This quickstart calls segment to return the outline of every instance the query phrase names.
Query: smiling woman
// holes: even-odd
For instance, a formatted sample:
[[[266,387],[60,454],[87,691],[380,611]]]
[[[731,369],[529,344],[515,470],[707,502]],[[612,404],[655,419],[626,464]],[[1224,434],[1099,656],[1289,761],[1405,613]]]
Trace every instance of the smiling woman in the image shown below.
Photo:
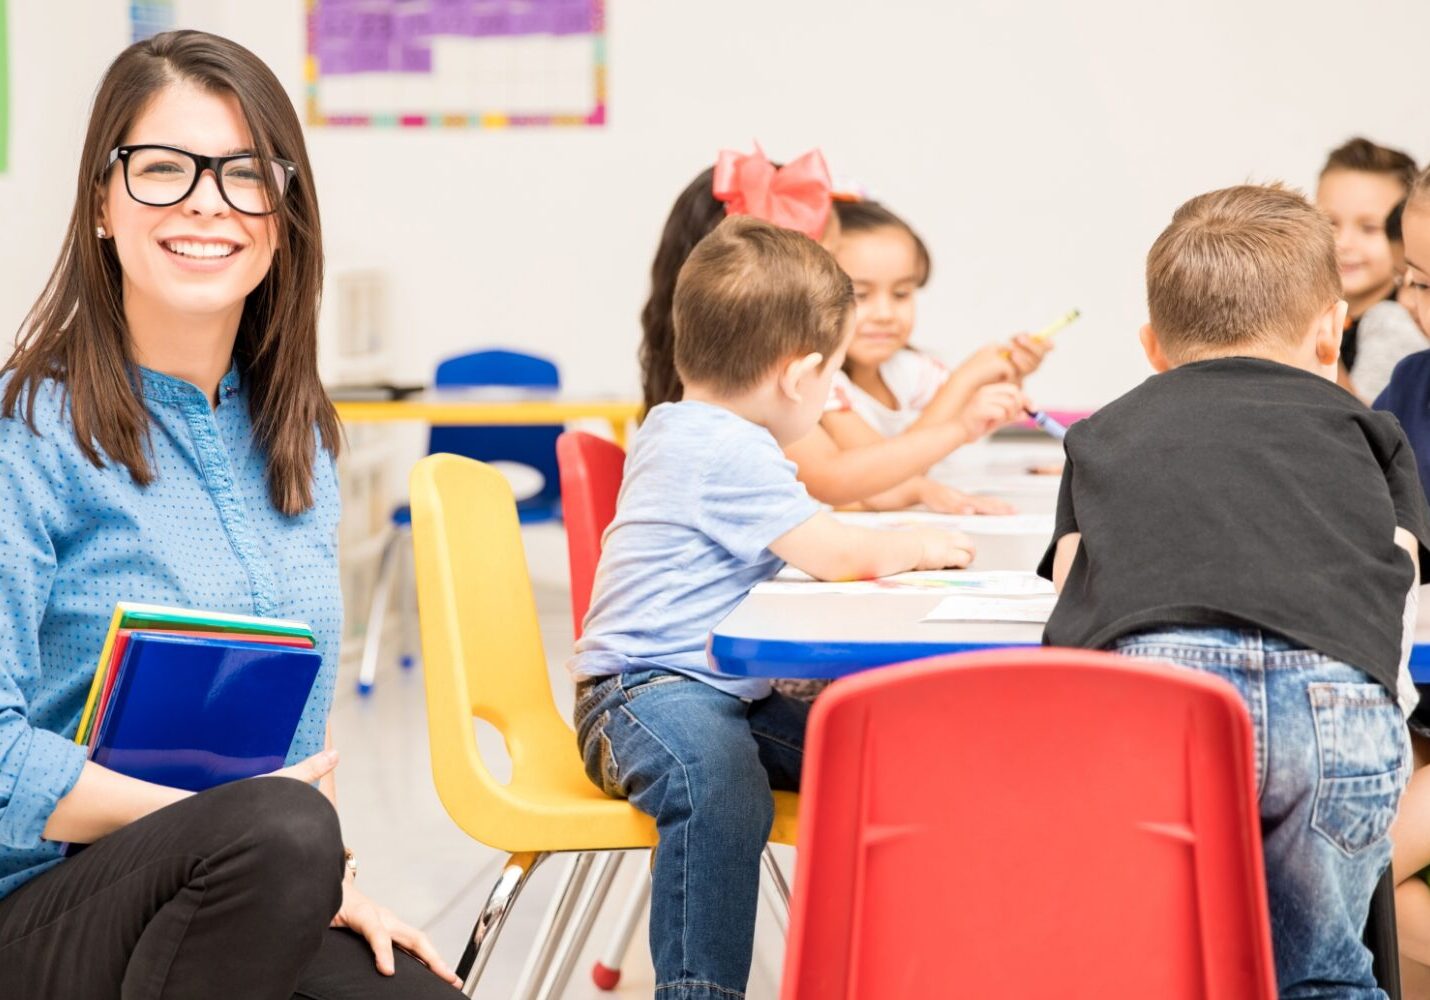
[[[311,507],[315,431],[330,454],[338,447],[338,424],[316,373],[316,311],[323,265],[316,195],[309,183],[288,183],[294,175],[312,177],[299,123],[282,87],[257,58],[225,40],[187,31],[137,45],[114,62],[96,99],[81,157],[75,204],[58,265],[30,317],[10,366],[17,374],[5,388],[3,413],[10,416],[20,395],[57,370],[84,369],[86,380],[67,380],[77,439],[87,459],[98,465],[101,450],[145,484],[152,475],[142,446],[147,419],[134,391],[134,364],[144,366],[155,349],[174,353],[179,375],[213,395],[232,358],[249,377],[255,433],[267,452],[268,488],[277,508],[290,515]],[[244,161],[224,164],[224,176],[184,152],[244,153],[263,197],[233,206],[235,183],[228,178]],[[158,181],[165,172],[188,176],[188,183]],[[282,165],[281,180],[261,165]],[[230,59],[229,48],[244,52],[247,59]],[[155,194],[160,185],[174,193],[166,199]],[[172,149],[166,159],[154,146]]]
[[[340,626],[336,555],[338,423],[316,373],[316,324],[322,269],[318,208],[298,118],[276,78],[251,52],[220,37],[173,31],[137,44],[118,56],[100,84],[81,155],[75,204],[58,262],[0,375],[0,996],[59,997],[432,998],[455,995],[452,976],[424,937],[358,891],[332,802],[336,759],[326,734]],[[97,650],[119,600],[310,622],[324,663],[279,777],[241,781],[196,794],[133,779],[93,764],[73,739]],[[65,859],[62,843],[88,844],[82,854]]]

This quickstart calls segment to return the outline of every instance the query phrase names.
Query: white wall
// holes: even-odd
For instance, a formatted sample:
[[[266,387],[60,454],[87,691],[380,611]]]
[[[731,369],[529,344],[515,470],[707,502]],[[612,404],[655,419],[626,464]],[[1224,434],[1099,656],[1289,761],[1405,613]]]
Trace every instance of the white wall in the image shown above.
[[[1076,304],[1086,316],[1032,385],[1044,405],[1095,404],[1132,385],[1145,371],[1133,338],[1143,315],[1141,259],[1177,203],[1200,191],[1254,177],[1311,184],[1325,151],[1357,131],[1425,157],[1430,151],[1430,4],[1422,0],[1207,0],[1177,5],[1131,0],[1004,2],[997,0],[609,0],[610,123],[605,129],[476,131],[313,130],[310,135],[332,269],[377,266],[391,276],[393,314],[404,346],[395,377],[420,380],[442,355],[489,342],[521,345],[556,356],[575,389],[631,392],[637,385],[635,350],[650,257],[670,201],[722,145],[745,149],[756,136],[776,158],[821,145],[837,176],[858,179],[922,230],[934,254],[934,280],[922,301],[918,342],[953,356],[988,338],[1039,326]],[[13,330],[47,274],[70,205],[87,101],[106,63],[128,40],[124,0],[10,0],[12,63],[12,163],[0,186],[0,332]],[[179,0],[181,21],[228,34],[258,51],[301,98],[301,0]]]

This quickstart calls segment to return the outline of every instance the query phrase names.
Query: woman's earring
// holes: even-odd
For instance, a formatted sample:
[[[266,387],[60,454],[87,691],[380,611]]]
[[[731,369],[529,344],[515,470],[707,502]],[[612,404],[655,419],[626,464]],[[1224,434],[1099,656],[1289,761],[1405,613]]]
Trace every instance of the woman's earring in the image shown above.
[[[96,234],[97,238],[102,239],[106,238],[107,234],[104,226],[101,225],[96,227]]]

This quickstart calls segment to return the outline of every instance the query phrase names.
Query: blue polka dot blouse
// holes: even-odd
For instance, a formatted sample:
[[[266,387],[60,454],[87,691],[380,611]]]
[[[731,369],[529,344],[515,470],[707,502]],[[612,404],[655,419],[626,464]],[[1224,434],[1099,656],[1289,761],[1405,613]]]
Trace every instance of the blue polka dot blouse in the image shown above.
[[[297,517],[283,516],[268,501],[264,454],[253,438],[245,390],[235,369],[222,380],[217,408],[196,386],[176,378],[142,369],[142,390],[151,419],[150,447],[155,480],[139,488],[121,464],[95,468],[78,449],[58,384],[46,383],[36,395],[36,436],[19,416],[0,420],[0,898],[60,861],[60,845],[41,838],[49,814],[78,778],[86,752],[72,741],[115,603],[127,601],[302,620],[312,626],[324,662],[289,754],[290,764],[320,750],[333,689],[341,622],[336,543],[339,503],[334,464],[323,452],[316,463],[315,506]]]

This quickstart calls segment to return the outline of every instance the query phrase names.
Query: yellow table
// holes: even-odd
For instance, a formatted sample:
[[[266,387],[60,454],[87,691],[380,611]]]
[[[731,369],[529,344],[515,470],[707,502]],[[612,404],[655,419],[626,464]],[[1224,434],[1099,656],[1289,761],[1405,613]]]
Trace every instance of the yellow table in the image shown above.
[[[609,422],[615,441],[624,448],[629,424],[639,416],[643,404],[634,401],[548,396],[497,394],[485,390],[479,397],[461,393],[427,393],[397,400],[335,402],[338,415],[345,422],[422,422],[432,425],[513,425],[558,424],[577,419],[602,419]]]

